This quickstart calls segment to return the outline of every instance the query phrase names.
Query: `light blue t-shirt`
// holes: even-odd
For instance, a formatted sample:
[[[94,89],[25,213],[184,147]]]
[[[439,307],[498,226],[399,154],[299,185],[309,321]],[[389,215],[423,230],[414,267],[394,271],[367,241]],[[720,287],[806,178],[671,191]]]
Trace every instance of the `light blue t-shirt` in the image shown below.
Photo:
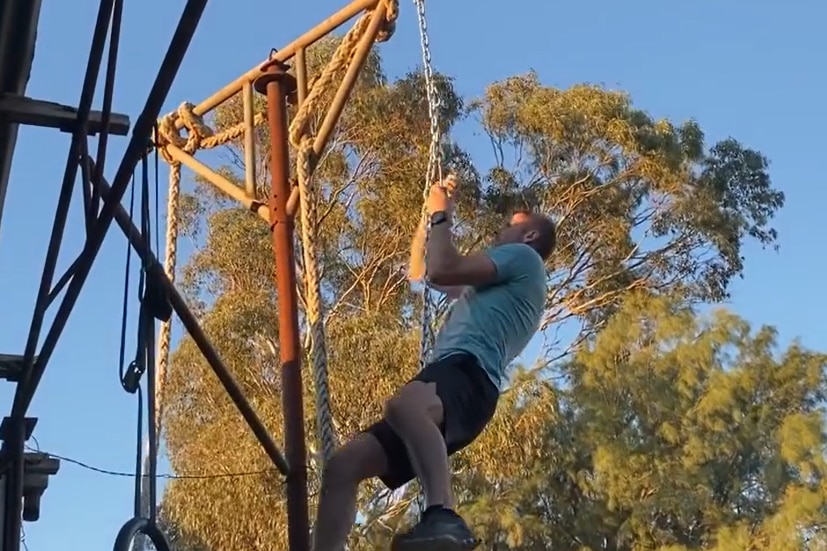
[[[497,268],[497,277],[495,282],[486,286],[467,288],[456,301],[448,318],[437,335],[432,357],[433,361],[461,352],[473,354],[498,389],[502,389],[506,370],[511,361],[522,352],[538,329],[544,311],[547,287],[547,276],[543,260],[534,249],[523,243],[497,245],[486,252]]]

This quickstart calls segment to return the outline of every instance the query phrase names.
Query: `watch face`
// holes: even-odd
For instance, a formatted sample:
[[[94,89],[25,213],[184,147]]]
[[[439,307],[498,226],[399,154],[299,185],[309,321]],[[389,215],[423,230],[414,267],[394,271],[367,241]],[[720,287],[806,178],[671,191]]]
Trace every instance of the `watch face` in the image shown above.
[[[439,211],[432,214],[431,219],[431,224],[434,225],[439,224],[445,221],[446,219],[446,214],[443,212]]]

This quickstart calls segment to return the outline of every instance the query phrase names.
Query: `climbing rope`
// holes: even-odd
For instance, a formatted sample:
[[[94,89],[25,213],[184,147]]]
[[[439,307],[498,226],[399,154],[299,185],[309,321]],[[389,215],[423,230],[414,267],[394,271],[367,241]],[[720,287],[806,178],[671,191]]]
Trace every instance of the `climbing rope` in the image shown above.
[[[336,84],[336,77],[346,70],[352,61],[358,45],[376,14],[383,12],[384,20],[376,41],[386,41],[392,36],[398,14],[398,0],[379,0],[380,11],[374,10],[363,14],[344,37],[328,64],[316,79],[290,125],[289,140],[297,152],[297,166],[305,289],[306,317],[310,339],[310,353],[313,370],[317,423],[323,458],[328,459],[336,447],[335,429],[330,408],[323,306],[316,248],[317,232],[317,198],[312,178],[314,166],[313,138],[308,131],[311,115],[319,109]],[[178,109],[159,120],[155,135],[155,146],[170,167],[167,213],[166,249],[164,266],[168,277],[174,282],[179,228],[179,202],[181,175],[181,164],[168,150],[167,146],[174,146],[192,156],[200,149],[211,149],[239,139],[245,134],[245,126],[243,122],[215,134],[195,112],[193,103],[183,103]],[[159,337],[156,393],[160,410],[169,362],[171,331],[170,322],[164,322]],[[259,126],[267,120],[263,113],[255,113],[254,126]],[[186,132],[186,137],[175,127],[179,120]]]
[[[164,271],[171,282],[175,282],[177,255],[177,242],[180,229],[180,203],[181,163],[169,153],[167,146],[172,145],[193,156],[198,150],[206,150],[225,145],[242,137],[246,130],[243,122],[216,133],[204,122],[202,117],[194,113],[195,105],[185,101],[176,110],[160,119],[155,130],[154,143],[157,150],[170,167],[168,183],[166,241],[164,263]],[[171,320],[162,323],[159,334],[157,358],[156,383],[156,402],[158,406],[158,414],[155,429],[157,437],[160,440],[164,401],[163,396],[167,380],[171,343]],[[254,126],[259,126],[267,120],[261,112],[254,115]],[[180,120],[186,132],[186,137],[182,136],[175,124]]]
[[[429,155],[423,191],[423,216],[426,215],[424,203],[434,182],[442,182],[441,130],[439,123],[439,114],[440,102],[433,71],[427,23],[424,0],[413,0],[416,6],[421,48],[430,126],[430,138]],[[435,302],[430,290],[428,278],[428,269],[427,246],[430,233],[430,223],[425,223],[425,276],[423,280],[423,306],[421,319],[420,368],[423,369],[428,362],[435,337],[433,329],[433,313],[435,309]]]
[[[324,461],[331,457],[336,447],[336,433],[330,406],[325,325],[321,287],[316,249],[318,216],[317,215],[318,195],[314,186],[313,175],[315,156],[313,145],[314,137],[307,131],[310,115],[318,109],[335,84],[335,78],[347,68],[373,17],[378,15],[374,10],[362,16],[345,36],[329,62],[316,80],[292,121],[289,130],[289,141],[297,150],[297,171],[300,205],[301,236],[304,270],[306,318],[310,337],[310,354],[313,371],[318,436],[322,447],[322,457]],[[393,32],[393,26],[398,15],[398,0],[381,0],[385,20],[377,41],[388,40]]]

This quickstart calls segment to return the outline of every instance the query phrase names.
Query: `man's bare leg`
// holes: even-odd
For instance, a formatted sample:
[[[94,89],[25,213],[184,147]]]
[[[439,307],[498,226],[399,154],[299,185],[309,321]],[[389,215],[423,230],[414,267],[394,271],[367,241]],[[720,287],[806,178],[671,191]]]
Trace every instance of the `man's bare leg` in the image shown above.
[[[443,410],[442,403],[436,393],[436,384],[414,381],[405,386],[387,405],[385,419],[404,442],[412,465],[425,491],[427,506],[452,507],[451,477],[447,449],[440,427],[443,419]]]
[[[351,441],[338,450],[328,462],[323,476],[314,535],[313,551],[341,551],[355,522],[358,486],[364,480],[382,475],[387,469],[387,458],[381,444],[371,434],[359,434]]]
[[[428,506],[419,524],[407,532],[396,535],[392,543],[392,551],[421,551],[433,549],[436,544],[443,551],[473,549],[476,545],[476,540],[464,521],[452,509],[451,475],[445,440],[440,428],[444,415],[442,401],[436,393],[436,384],[414,381],[402,389],[387,405],[385,419],[405,443],[411,463],[425,491]]]

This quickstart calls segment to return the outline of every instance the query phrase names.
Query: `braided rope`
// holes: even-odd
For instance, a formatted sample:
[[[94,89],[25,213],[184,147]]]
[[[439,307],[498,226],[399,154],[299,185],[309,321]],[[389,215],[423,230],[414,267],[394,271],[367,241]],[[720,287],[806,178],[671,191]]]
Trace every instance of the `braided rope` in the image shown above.
[[[172,144],[193,156],[199,149],[212,149],[239,139],[244,135],[246,128],[243,122],[216,133],[205,123],[202,117],[194,113],[195,105],[185,101],[175,111],[164,116],[158,122],[155,144],[162,157],[170,165],[167,206],[166,246],[164,262],[164,269],[171,282],[175,282],[177,255],[177,243],[179,232],[179,205],[181,178],[181,163],[170,156],[166,148],[166,144]],[[157,438],[160,439],[164,400],[163,395],[167,378],[171,345],[171,320],[162,323],[159,336],[156,373],[156,403],[158,407],[157,423],[155,427]],[[254,126],[259,126],[267,120],[263,113],[254,113]],[[187,136],[183,137],[175,125],[179,119],[183,121]]]
[[[313,373],[318,437],[321,442],[322,456],[325,461],[331,457],[337,445],[337,441],[330,403],[328,379],[328,361],[321,286],[315,242],[317,237],[317,202],[311,169],[311,162],[313,151],[312,138],[306,138],[299,150],[297,164],[300,198],[300,217],[302,230],[301,235],[304,266],[305,296],[305,310],[310,338],[310,351]]]
[[[318,429],[325,460],[331,456],[336,446],[335,429],[330,407],[323,305],[316,249],[317,231],[317,196],[313,182],[313,138],[304,133],[312,115],[321,105],[334,85],[336,76],[349,66],[360,40],[364,35],[375,12],[368,12],[359,18],[343,39],[327,66],[313,83],[310,92],[290,124],[289,141],[298,151],[297,168],[302,234],[306,311],[310,340],[310,352],[313,367]],[[181,164],[172,157],[166,149],[168,143],[193,156],[198,149],[212,149],[241,138],[246,130],[243,122],[216,133],[205,124],[202,117],[195,114],[193,104],[185,102],[178,109],[159,120],[155,141],[156,147],[170,167],[165,262],[165,270],[172,281],[175,272],[179,223],[179,207]],[[155,431],[160,439],[164,385],[168,371],[171,336],[171,323],[166,321],[161,327],[157,364],[156,399],[159,423]],[[376,42],[387,41],[393,34],[398,13],[398,0],[381,0],[385,20]],[[261,113],[255,113],[254,126],[262,124],[267,118]],[[175,125],[178,120],[182,121],[187,134],[183,137]]]
[[[305,132],[311,114],[320,108],[334,84],[336,76],[347,68],[373,16],[373,12],[361,17],[344,37],[328,64],[315,81],[289,128],[289,140],[298,152],[297,171],[300,200],[300,213],[305,289],[305,310],[310,338],[310,353],[313,375],[318,437],[321,443],[322,457],[325,462],[331,457],[337,445],[337,438],[331,409],[328,375],[328,363],[324,311],[316,247],[318,232],[318,198],[313,179],[314,138]],[[392,32],[392,25],[398,14],[397,0],[382,0],[385,11],[384,31],[376,40],[387,40]]]
[[[168,185],[166,239],[164,270],[171,282],[175,282],[177,258],[177,244],[180,227],[180,208],[181,163],[170,156],[166,148],[167,144],[173,144],[192,156],[198,149],[211,149],[228,143],[241,137],[245,131],[245,125],[241,123],[215,134],[202,118],[193,112],[194,104],[186,102],[181,104],[177,110],[159,119],[154,139],[157,150],[170,167]],[[165,387],[168,379],[172,320],[162,322],[159,334],[155,379],[155,401],[157,408],[157,413],[154,427],[150,427],[155,433],[158,442],[161,438]],[[145,514],[149,511],[149,478],[145,477],[142,482],[141,497],[141,507]],[[144,444],[145,453],[143,471],[147,473],[150,459],[147,440]],[[179,118],[183,121],[187,136],[183,137],[174,125]],[[267,119],[260,113],[256,113],[253,124],[258,126]]]
[[[170,164],[167,207],[166,244],[164,263],[165,271],[171,282],[175,282],[177,255],[177,244],[180,221],[179,217],[181,174],[181,163],[173,159],[168,153],[165,146],[171,143],[192,156],[198,149],[208,149],[223,145],[243,135],[245,129],[243,123],[216,134],[193,110],[195,105],[185,102],[174,112],[162,117],[158,122],[155,142],[159,152],[166,162]],[[160,439],[164,400],[163,395],[167,379],[171,342],[171,333],[172,319],[161,324],[159,337],[156,372],[156,402],[158,409],[157,421],[155,426],[156,438]],[[176,128],[175,124],[178,119],[183,120],[187,135],[185,139]],[[256,124],[260,124],[265,120],[261,114],[257,114]]]
[[[191,103],[183,103],[175,112],[164,117],[158,121],[156,133],[154,139],[157,149],[161,155],[170,165],[168,189],[167,208],[166,242],[164,264],[164,270],[171,282],[175,282],[177,254],[177,240],[179,232],[179,213],[181,173],[181,164],[170,157],[165,148],[165,144],[172,143],[191,155],[202,146],[203,142],[215,138],[212,130],[192,111],[194,107]],[[155,393],[156,413],[155,424],[148,429],[154,431],[156,439],[160,441],[162,427],[164,396],[168,374],[168,369],[171,341],[171,330],[172,318],[162,323],[159,335],[155,377]],[[141,509],[144,515],[148,515],[151,505],[148,500],[151,481],[148,477],[143,477],[141,484]],[[149,437],[144,442],[144,457],[142,469],[144,474],[148,474],[151,458],[149,452]],[[184,121],[188,134],[187,138],[182,137],[175,127],[175,122],[179,117]],[[148,548],[145,541],[141,548]]]

